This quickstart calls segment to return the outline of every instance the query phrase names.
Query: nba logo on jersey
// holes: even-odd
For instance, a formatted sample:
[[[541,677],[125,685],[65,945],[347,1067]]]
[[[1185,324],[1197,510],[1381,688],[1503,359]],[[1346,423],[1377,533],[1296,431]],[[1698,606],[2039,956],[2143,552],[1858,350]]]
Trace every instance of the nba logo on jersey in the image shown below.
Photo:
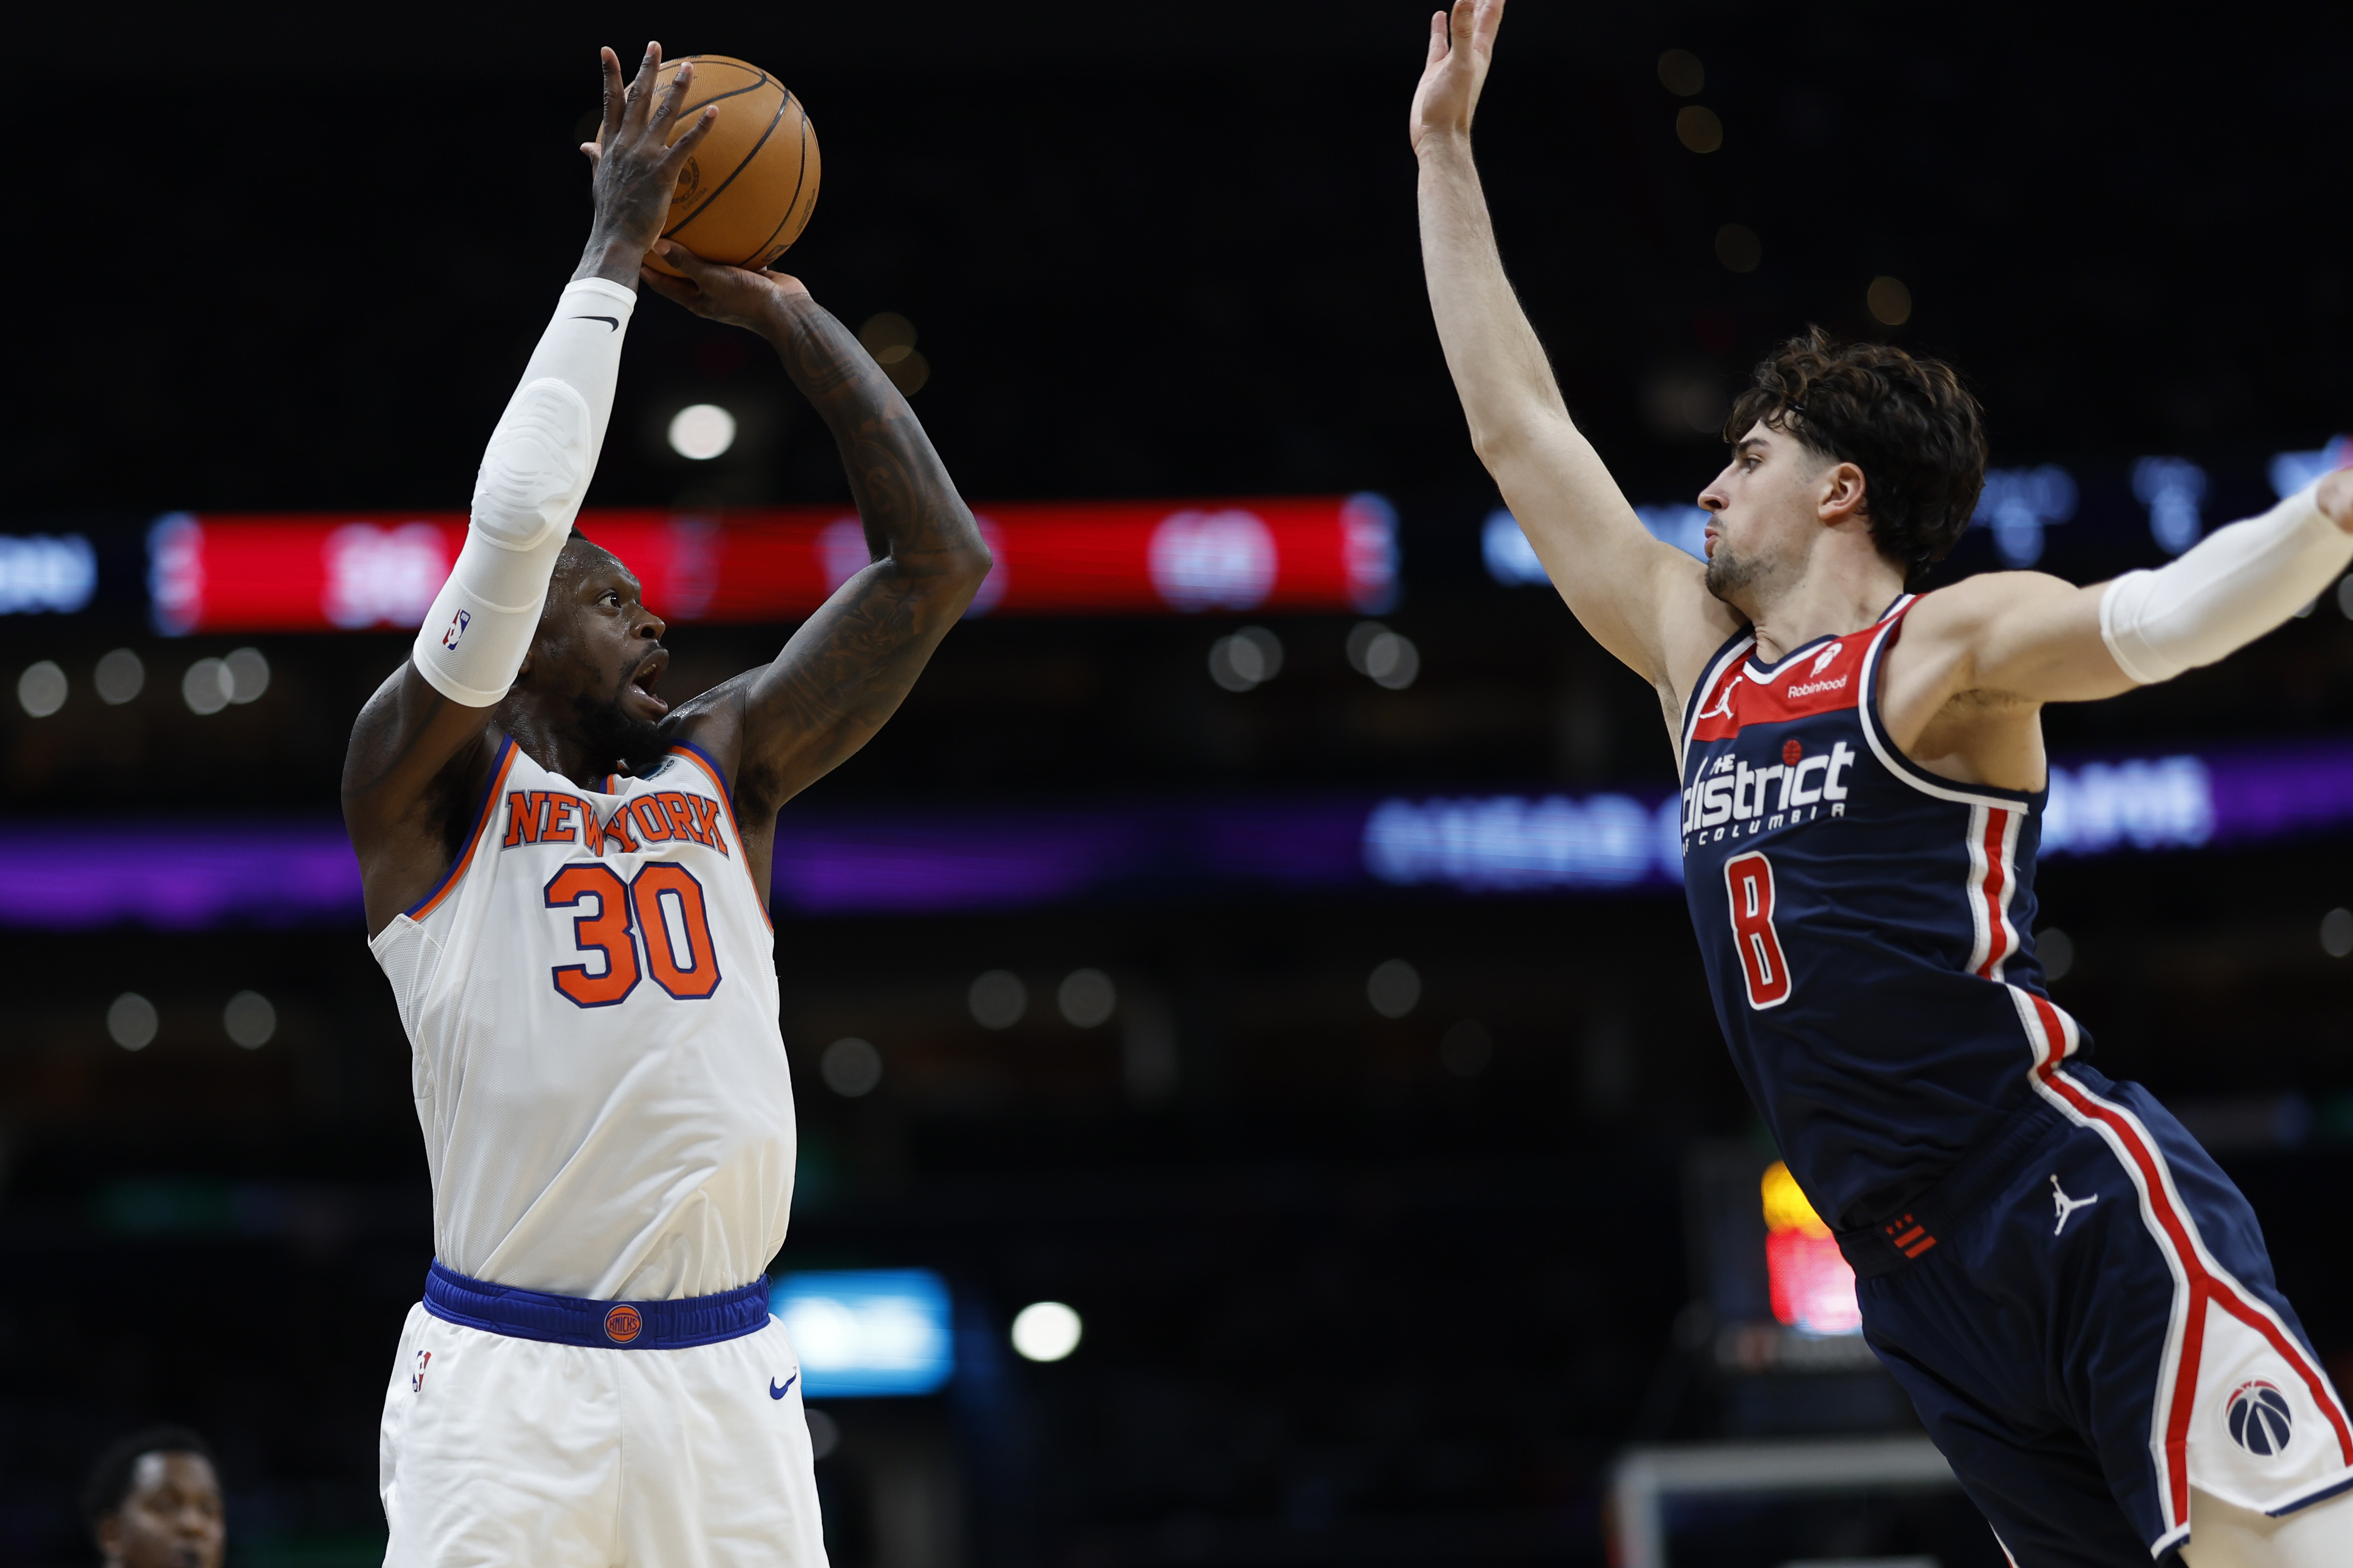
[[[460,608],[456,613],[442,639],[444,648],[455,649],[470,625],[470,616],[468,610]]]
[[[2263,1458],[2282,1454],[2291,1440],[2293,1420],[2287,1398],[2274,1384],[2260,1379],[2248,1382],[2234,1391],[2226,1405],[2227,1428],[2233,1441],[2250,1453]]]

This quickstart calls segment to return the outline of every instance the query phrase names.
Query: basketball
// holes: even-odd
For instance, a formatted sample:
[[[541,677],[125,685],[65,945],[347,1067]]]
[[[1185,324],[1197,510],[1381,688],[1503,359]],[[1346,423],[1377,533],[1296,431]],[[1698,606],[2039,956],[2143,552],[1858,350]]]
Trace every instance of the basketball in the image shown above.
[[[809,220],[819,188],[820,161],[817,139],[803,105],[774,76],[742,59],[699,54],[662,64],[659,79],[665,91],[683,64],[695,67],[687,99],[675,116],[671,143],[693,125],[703,109],[716,105],[720,118],[681,173],[663,236],[707,259],[760,270],[769,266],[797,240]],[[645,261],[658,272],[681,275],[651,251]]]

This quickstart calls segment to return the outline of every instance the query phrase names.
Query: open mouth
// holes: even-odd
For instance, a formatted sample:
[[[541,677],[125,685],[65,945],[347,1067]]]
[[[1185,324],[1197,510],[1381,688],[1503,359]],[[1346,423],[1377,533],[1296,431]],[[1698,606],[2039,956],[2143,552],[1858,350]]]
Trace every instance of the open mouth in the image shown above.
[[[627,677],[622,692],[624,700],[657,720],[670,710],[668,702],[657,694],[657,689],[670,659],[666,650],[657,647]]]

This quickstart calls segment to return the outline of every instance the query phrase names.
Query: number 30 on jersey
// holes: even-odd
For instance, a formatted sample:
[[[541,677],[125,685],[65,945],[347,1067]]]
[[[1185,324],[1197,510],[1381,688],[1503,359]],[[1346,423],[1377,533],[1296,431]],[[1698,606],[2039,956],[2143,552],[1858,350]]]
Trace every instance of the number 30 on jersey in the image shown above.
[[[643,866],[628,884],[605,865],[573,862],[563,867],[543,889],[546,908],[579,910],[593,902],[593,910],[576,915],[573,921],[575,945],[583,955],[600,954],[602,963],[555,965],[551,972],[555,990],[583,1008],[617,1005],[631,994],[647,973],[674,1000],[702,1000],[713,994],[721,980],[702,886],[684,867],[675,862],[653,862]],[[638,939],[642,938],[645,963],[639,962]]]
[[[1774,887],[1772,866],[1765,854],[1753,851],[1729,858],[1725,866],[1730,920],[1744,973],[1747,998],[1752,1009],[1764,1010],[1787,1001],[1791,990],[1790,974],[1773,923]]]

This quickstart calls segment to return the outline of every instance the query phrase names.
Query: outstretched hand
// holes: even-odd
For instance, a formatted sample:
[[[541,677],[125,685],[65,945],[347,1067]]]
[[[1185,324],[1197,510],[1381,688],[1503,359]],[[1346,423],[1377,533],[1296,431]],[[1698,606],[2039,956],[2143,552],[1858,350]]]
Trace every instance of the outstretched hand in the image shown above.
[[[1467,139],[1487,73],[1505,0],[1455,0],[1451,11],[1433,14],[1425,69],[1414,96],[1409,119],[1409,139],[1418,156],[1425,153],[1437,140]]]
[[[659,43],[649,44],[635,79],[624,89],[617,53],[607,47],[599,51],[605,81],[602,121],[597,141],[581,145],[594,167],[595,222],[581,276],[609,276],[621,282],[636,273],[666,222],[681,169],[719,118],[716,107],[706,108],[673,143],[668,140],[692,79],[692,63],[682,63],[668,89],[656,93],[662,56]]]
[[[671,278],[648,268],[641,270],[639,282],[706,319],[760,331],[775,309],[793,296],[807,297],[808,289],[796,278],[779,272],[754,270],[703,259],[676,242],[659,239],[655,246],[665,261],[685,276]]]

